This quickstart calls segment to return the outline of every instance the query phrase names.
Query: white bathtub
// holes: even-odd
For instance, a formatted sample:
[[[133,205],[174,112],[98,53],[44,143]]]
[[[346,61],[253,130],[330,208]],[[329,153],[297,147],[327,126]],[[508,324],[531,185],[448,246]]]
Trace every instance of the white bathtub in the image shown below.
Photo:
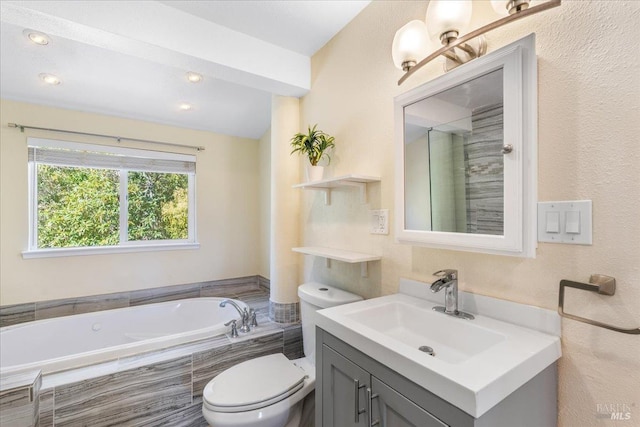
[[[224,334],[229,329],[223,325],[230,320],[240,318],[236,309],[229,303],[223,308],[218,305],[225,298],[193,298],[55,318],[36,321],[0,328],[0,374],[4,375],[38,369],[45,374],[106,361]],[[247,307],[242,301],[233,300],[241,307]]]

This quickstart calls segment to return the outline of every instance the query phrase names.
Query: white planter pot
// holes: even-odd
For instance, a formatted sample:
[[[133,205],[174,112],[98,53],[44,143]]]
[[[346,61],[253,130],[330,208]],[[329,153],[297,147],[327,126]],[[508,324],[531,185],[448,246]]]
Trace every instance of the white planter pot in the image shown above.
[[[323,179],[324,170],[324,166],[316,166],[308,165],[307,170],[307,172],[308,182],[312,182],[319,181]]]

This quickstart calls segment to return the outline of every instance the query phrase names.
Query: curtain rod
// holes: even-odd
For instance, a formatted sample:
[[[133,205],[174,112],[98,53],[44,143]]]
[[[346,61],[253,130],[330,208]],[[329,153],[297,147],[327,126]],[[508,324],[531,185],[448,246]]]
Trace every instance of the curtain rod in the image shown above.
[[[39,130],[80,135],[97,137],[114,139],[118,142],[124,140],[136,142],[148,143],[161,145],[194,149],[197,151],[204,151],[206,147],[200,146],[184,145],[173,143],[149,140],[117,136],[111,135],[82,132],[51,128],[46,128],[24,125],[13,123],[8,123],[8,128],[19,128],[22,133],[26,129]]]

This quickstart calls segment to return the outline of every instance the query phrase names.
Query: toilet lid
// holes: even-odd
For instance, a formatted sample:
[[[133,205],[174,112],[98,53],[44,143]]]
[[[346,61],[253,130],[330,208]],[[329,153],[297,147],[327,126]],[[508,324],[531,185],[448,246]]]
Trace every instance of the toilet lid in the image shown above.
[[[217,376],[207,384],[203,392],[203,398],[207,407],[214,411],[225,412],[237,412],[258,409],[275,403],[289,396],[302,388],[306,375],[302,369],[296,366],[282,354],[281,353],[252,359],[229,368]]]

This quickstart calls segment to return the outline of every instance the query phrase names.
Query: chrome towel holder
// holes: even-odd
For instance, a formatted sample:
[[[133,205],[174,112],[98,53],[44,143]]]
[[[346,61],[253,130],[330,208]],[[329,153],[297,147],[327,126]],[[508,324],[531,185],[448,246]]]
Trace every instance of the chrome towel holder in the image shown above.
[[[621,328],[593,320],[569,314],[564,312],[564,295],[565,287],[570,287],[599,293],[600,294],[611,296],[615,294],[616,285],[615,278],[608,276],[599,274],[595,274],[590,277],[589,283],[584,283],[567,280],[560,280],[558,311],[561,316],[589,324],[595,326],[627,334],[632,334],[636,335],[640,334],[640,328],[627,329]]]

